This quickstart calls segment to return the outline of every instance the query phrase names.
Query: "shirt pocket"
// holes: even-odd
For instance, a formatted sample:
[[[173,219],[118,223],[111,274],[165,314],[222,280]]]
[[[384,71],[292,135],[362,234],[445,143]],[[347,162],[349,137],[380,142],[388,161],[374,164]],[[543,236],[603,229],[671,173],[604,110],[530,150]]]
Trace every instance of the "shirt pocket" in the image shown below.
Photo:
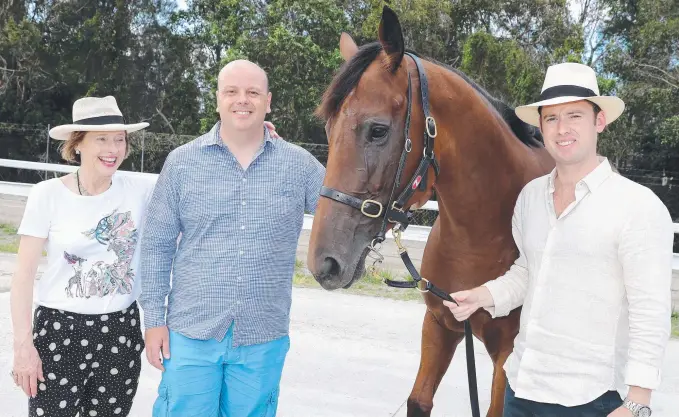
[[[291,220],[291,216],[297,216],[303,208],[304,197],[301,186],[298,185],[291,181],[278,181],[274,183],[263,184],[255,194],[256,203],[257,209],[262,209],[265,217],[274,222],[284,221],[286,219]]]
[[[225,217],[232,218],[240,214],[242,200],[244,200],[243,194],[248,194],[230,184],[219,185],[219,184],[197,184],[186,190],[184,201],[180,211],[180,216],[185,223],[191,230],[191,226],[203,226],[219,220]]]
[[[297,213],[297,208],[301,210],[303,199],[299,197],[303,195],[299,187],[286,182],[272,193],[273,197],[280,208],[281,215],[286,216],[290,215],[293,216]]]
[[[274,181],[270,183],[260,184],[250,198],[254,204],[250,207],[249,219],[252,219],[251,225],[257,232],[257,237],[263,239],[266,243],[274,246],[296,244],[296,233],[289,233],[296,228],[302,221],[304,205],[304,196],[301,186],[298,186],[291,181]]]

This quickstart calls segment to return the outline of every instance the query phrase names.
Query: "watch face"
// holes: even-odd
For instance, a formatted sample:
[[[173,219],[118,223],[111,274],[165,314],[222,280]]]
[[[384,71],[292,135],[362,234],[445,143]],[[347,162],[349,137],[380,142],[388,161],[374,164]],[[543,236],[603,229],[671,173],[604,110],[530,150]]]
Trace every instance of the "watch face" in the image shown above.
[[[641,407],[636,416],[639,417],[650,417],[651,415],[651,411],[649,407],[643,406],[645,407]]]

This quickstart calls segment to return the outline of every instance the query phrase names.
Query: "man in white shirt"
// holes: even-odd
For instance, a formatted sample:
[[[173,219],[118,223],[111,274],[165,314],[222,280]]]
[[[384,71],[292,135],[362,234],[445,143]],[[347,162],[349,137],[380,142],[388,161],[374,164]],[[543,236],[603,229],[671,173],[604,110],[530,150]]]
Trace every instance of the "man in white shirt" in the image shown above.
[[[512,309],[522,306],[520,330],[512,352],[504,366],[508,380],[503,417],[589,416],[650,417],[651,392],[660,385],[662,358],[670,334],[673,225],[667,208],[651,190],[615,173],[607,159],[598,157],[596,151],[597,135],[623,112],[624,104],[618,97],[600,96],[594,71],[584,64],[564,63],[548,68],[539,102],[515,109],[521,119],[541,129],[546,147],[557,165],[550,174],[529,182],[518,196],[512,223],[514,238],[520,253],[513,266],[502,276],[474,289],[450,294],[459,304],[444,302],[461,322],[482,307],[495,318],[507,315]]]

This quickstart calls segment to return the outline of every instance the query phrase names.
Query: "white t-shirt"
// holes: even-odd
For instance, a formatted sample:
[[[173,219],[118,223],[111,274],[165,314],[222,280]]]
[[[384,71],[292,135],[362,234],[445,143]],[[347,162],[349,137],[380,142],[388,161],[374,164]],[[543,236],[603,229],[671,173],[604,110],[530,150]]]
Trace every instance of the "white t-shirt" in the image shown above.
[[[18,234],[43,238],[47,239],[45,248],[48,256],[48,263],[34,293],[34,304],[81,314],[105,314],[125,309],[138,297],[141,286],[137,275],[138,265],[137,246],[140,238],[142,222],[155,182],[152,178],[141,176],[123,176],[115,174],[108,190],[96,196],[82,196],[74,193],[58,178],[43,181],[33,186],[29,195]]]

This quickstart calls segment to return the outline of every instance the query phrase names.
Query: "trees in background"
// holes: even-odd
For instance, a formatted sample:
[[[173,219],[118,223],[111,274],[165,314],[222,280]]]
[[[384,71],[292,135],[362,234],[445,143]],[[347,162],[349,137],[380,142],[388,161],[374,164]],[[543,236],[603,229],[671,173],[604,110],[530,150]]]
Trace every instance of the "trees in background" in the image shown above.
[[[86,95],[115,95],[128,119],[152,123],[145,138],[145,171],[159,172],[167,151],[205,131],[217,120],[214,91],[219,68],[232,59],[249,58],[268,70],[273,97],[271,119],[287,140],[323,146],[326,140],[322,124],[312,113],[342,60],[337,49],[340,31],[347,31],[361,44],[375,39],[383,0],[189,0],[186,9],[179,11],[174,0],[2,0],[0,8],[0,157],[46,161],[46,126],[70,121],[72,101]],[[512,105],[534,100],[539,94],[546,66],[556,62],[573,61],[593,65],[600,74],[601,92],[618,94],[628,103],[627,113],[600,137],[600,150],[621,169],[636,170],[634,175],[643,177],[645,170],[679,170],[679,3],[675,0],[391,0],[391,5],[400,16],[408,48],[462,70],[492,93]],[[127,163],[129,167],[139,167],[138,153]],[[60,161],[53,144],[49,158],[53,162]]]

